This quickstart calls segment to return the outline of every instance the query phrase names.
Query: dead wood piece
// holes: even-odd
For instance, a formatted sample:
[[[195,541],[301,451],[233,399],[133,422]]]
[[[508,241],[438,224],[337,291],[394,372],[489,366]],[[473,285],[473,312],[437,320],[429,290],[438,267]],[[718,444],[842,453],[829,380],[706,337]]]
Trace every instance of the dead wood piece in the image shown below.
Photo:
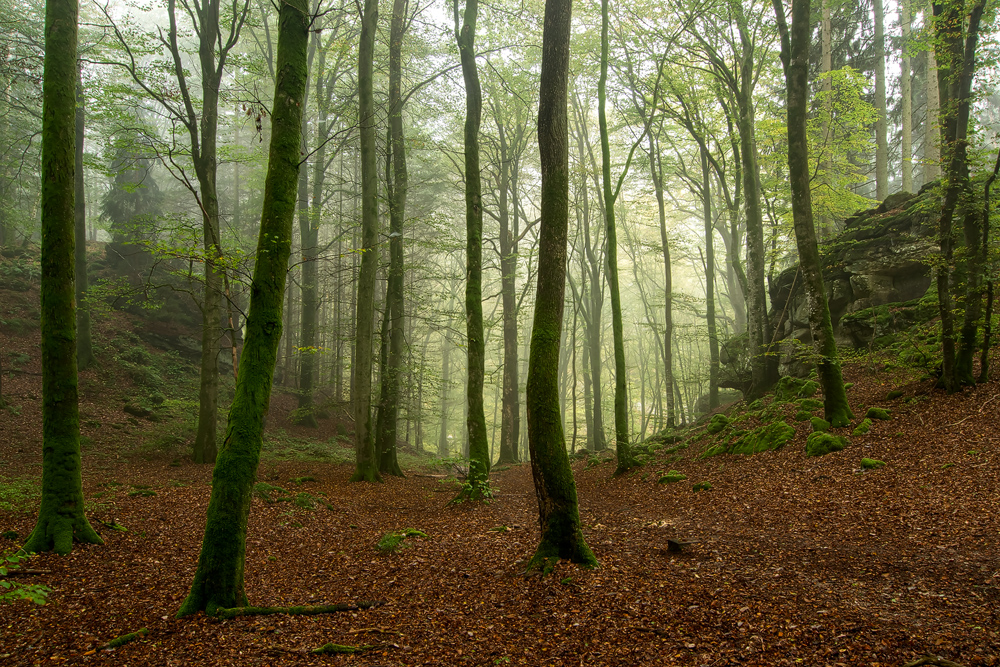
[[[146,628],[141,628],[134,632],[121,635],[113,639],[106,644],[102,646],[100,650],[111,649],[115,649],[130,643],[149,634],[149,630]]]
[[[21,575],[33,575],[50,574],[52,570],[43,569],[15,568],[17,569],[11,569],[7,572],[3,574],[0,574],[0,578],[5,578],[15,577]]]
[[[228,608],[219,608],[213,616],[218,619],[228,619],[245,616],[283,614],[298,615],[313,615],[370,609],[383,605],[385,601],[361,601],[356,604],[348,603],[340,603],[332,605],[301,606],[285,607],[256,607],[252,606]]]
[[[937,667],[963,667],[961,664],[945,659],[939,656],[925,655],[915,660],[905,664],[903,667],[920,667],[924,665],[933,665]]]
[[[370,628],[349,629],[349,634],[377,633],[384,634],[394,634],[400,636],[404,636],[404,633],[395,630],[391,630],[383,627],[368,627]]]
[[[702,540],[688,540],[686,541],[673,538],[667,539],[668,551],[672,553],[681,553],[685,547],[691,545],[699,543]]]

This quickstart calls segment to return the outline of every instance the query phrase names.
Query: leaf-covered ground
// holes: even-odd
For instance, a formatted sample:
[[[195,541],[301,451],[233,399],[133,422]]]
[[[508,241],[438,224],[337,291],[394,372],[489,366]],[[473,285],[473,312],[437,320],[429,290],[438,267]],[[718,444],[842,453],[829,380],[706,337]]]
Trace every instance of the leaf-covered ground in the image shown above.
[[[798,429],[794,440],[777,452],[697,459],[708,438],[673,452],[665,447],[634,474],[613,479],[614,462],[574,463],[585,533],[602,566],[587,572],[564,562],[548,577],[523,577],[523,566],[537,542],[537,509],[528,465],[494,473],[495,502],[447,507],[456,485],[421,468],[381,485],[350,485],[342,423],[327,419],[315,434],[284,422],[292,401],[277,396],[259,479],[268,485],[253,502],[245,576],[251,604],[279,606],[379,602],[377,608],[316,616],[275,615],[232,619],[173,618],[192,580],[202,535],[211,472],[170,452],[184,432],[122,412],[133,386],[106,367],[83,373],[84,484],[89,516],[107,544],[78,547],[67,557],[40,555],[25,565],[41,572],[15,579],[52,588],[44,607],[24,601],[0,607],[0,664],[9,665],[399,665],[901,665],[923,655],[938,655],[966,666],[1000,664],[1000,457],[1000,384],[994,381],[949,397],[908,375],[867,362],[846,368],[855,412],[877,404],[893,412],[843,451],[813,460],[803,455],[810,422],[787,420]],[[34,331],[0,329],[6,369],[14,359],[19,373],[4,377],[3,394],[11,406],[0,410],[0,531],[16,531],[17,539],[0,538],[0,550],[15,549],[33,527],[40,459],[40,393]],[[382,554],[376,546],[385,533],[411,527],[428,535],[407,537],[397,552]],[[369,648],[355,655],[313,655],[308,651],[329,642]],[[149,634],[115,650],[102,648],[115,637],[145,628]],[[678,554],[667,550],[668,538],[697,542]],[[863,456],[887,462],[881,470],[861,471]],[[665,485],[658,479],[671,469],[687,478]],[[694,493],[693,483],[705,481],[713,488]],[[902,397],[886,399],[890,389],[902,389]]]

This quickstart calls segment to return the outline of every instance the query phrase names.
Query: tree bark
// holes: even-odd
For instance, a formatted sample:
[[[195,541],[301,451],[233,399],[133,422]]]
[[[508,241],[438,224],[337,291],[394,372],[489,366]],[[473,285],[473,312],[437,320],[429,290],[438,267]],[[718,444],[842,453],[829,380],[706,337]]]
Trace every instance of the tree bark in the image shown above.
[[[712,211],[709,163],[707,149],[703,144],[700,149],[702,176],[702,191],[705,249],[705,259],[706,321],[709,345],[709,411],[716,409],[719,404],[719,384],[720,354],[715,309],[715,295],[716,289],[714,239],[714,228]]]
[[[41,270],[42,433],[43,439],[42,492],[38,520],[22,549],[27,552],[71,553],[73,542],[103,544],[102,540],[89,524],[84,513],[80,448],[74,300],[75,184],[75,158],[78,0],[47,0],[45,16],[45,46],[43,78],[41,212],[42,231]]]
[[[885,62],[886,56],[883,0],[873,0],[874,18],[874,29],[875,97],[875,103],[877,115],[875,124],[876,146],[876,199],[883,200],[888,196],[888,155]]]
[[[809,322],[818,358],[817,364],[824,397],[825,420],[835,427],[848,426],[853,416],[846,396],[823,278],[812,212],[807,124],[808,106],[808,72],[811,29],[810,22],[810,0],[792,0],[791,28],[787,27],[782,0],[773,0],[782,43],[781,52],[787,87],[787,121],[789,177],[792,194],[793,223],[802,274],[809,307]]]
[[[264,197],[244,349],[224,442],[214,472],[203,544],[191,591],[179,610],[178,617],[203,611],[212,616],[218,609],[248,605],[243,581],[248,517],[262,442],[263,422],[267,411],[282,326],[282,308],[296,205],[301,139],[301,117],[306,91],[308,34],[310,19],[305,0],[285,0],[280,11],[275,93],[272,109],[272,131]]]
[[[900,83],[901,98],[901,166],[902,188],[904,192],[914,192],[912,161],[912,66],[910,54],[911,42],[911,23],[910,0],[900,0],[899,7],[902,38]]]
[[[925,184],[941,177],[941,159],[940,146],[941,136],[940,113],[940,94],[939,79],[937,73],[937,61],[934,48],[926,50],[927,63],[926,82],[926,115],[923,134],[924,167],[923,172],[923,183]],[[933,2],[928,1],[924,9],[924,25],[933,25]]]
[[[80,77],[81,71],[78,65],[76,86],[75,139],[75,266],[75,288],[77,336],[76,340],[78,369],[83,370],[92,365],[95,360],[92,346],[90,314],[87,299],[88,284],[86,243],[87,239],[84,175],[85,102]]]
[[[478,15],[478,0],[467,0],[460,27],[458,0],[453,0],[455,29],[466,93],[466,115],[464,131],[465,154],[466,248],[466,287],[465,298],[467,333],[467,432],[470,460],[467,487],[459,496],[469,499],[481,499],[490,497],[489,481],[490,455],[485,420],[483,393],[485,374],[485,348],[482,307],[482,193],[479,148],[479,134],[481,119],[482,96],[475,56],[475,34]]]
[[[364,0],[359,48],[358,73],[361,165],[362,207],[361,265],[358,279],[354,363],[352,367],[352,396],[354,407],[356,469],[350,481],[381,482],[374,450],[371,409],[373,360],[372,351],[375,288],[379,258],[378,243],[378,205],[375,125],[377,121],[374,107],[373,74],[374,47],[377,29],[378,0]]]
[[[569,175],[568,156],[567,89],[571,27],[571,0],[546,0],[543,36],[538,123],[538,137],[542,179],[538,277],[527,381],[527,407],[529,446],[534,481],[539,508],[541,540],[528,568],[550,569],[560,557],[590,567],[596,566],[597,562],[582,534],[575,483],[567,456],[558,401],[558,364],[566,279]]]
[[[664,196],[662,164],[657,142],[653,142],[652,133],[649,138],[649,153],[651,177],[657,202],[658,217],[664,267],[664,294],[665,298],[664,311],[665,316],[663,342],[664,374],[666,390],[666,426],[672,429],[675,425],[674,397],[672,389],[673,381],[672,341],[673,335],[672,282],[672,266],[669,241],[667,231]]]

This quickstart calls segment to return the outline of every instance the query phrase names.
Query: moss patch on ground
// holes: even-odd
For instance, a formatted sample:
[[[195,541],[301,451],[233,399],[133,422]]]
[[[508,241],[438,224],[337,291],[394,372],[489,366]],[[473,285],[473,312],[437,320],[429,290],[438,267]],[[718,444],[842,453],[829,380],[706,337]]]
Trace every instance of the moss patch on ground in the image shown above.
[[[749,455],[779,449],[785,445],[795,434],[795,429],[782,420],[778,420],[761,426],[746,433],[732,443],[721,443],[707,448],[700,458],[706,458],[724,453]]]
[[[814,432],[807,438],[806,445],[806,455],[812,457],[822,456],[837,451],[843,450],[848,444],[846,438],[825,432]]]

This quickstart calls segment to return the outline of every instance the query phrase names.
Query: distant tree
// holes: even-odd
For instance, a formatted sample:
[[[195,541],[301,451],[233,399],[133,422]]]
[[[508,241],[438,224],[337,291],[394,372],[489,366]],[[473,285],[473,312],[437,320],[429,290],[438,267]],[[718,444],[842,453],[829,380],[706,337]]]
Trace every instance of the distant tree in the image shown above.
[[[203,611],[212,616],[217,609],[245,605],[244,569],[248,518],[262,443],[263,421],[269,405],[272,382],[282,327],[282,309],[297,199],[297,182],[300,165],[301,119],[307,79],[307,50],[310,21],[306,0],[285,0],[280,11],[274,100],[271,115],[272,130],[260,230],[253,277],[245,343],[225,437],[215,468],[202,548],[191,591],[178,612],[179,617]]]
[[[26,552],[54,551],[60,554],[70,554],[73,542],[100,544],[104,543],[86,519],[82,489],[74,301],[75,156],[78,0],[48,0],[46,4],[42,126],[42,187],[41,314],[43,471],[41,504],[37,523],[23,547]]]
[[[84,182],[84,160],[85,99],[80,79],[80,66],[77,70],[76,95],[77,101],[75,117],[75,177],[74,181],[75,199],[75,251],[74,255],[75,265],[75,293],[77,309],[76,317],[77,323],[77,363],[80,370],[87,368],[95,361],[92,345],[89,307],[86,302],[88,287],[86,241],[87,237],[86,220],[86,206]]]
[[[559,400],[558,379],[559,353],[566,281],[569,180],[567,98],[572,6],[571,0],[546,0],[541,63],[538,135],[542,182],[538,280],[527,377],[527,420],[532,469],[539,509],[541,540],[528,567],[549,568],[560,558],[591,567],[597,566],[597,561],[582,535],[576,488],[566,451]]]

